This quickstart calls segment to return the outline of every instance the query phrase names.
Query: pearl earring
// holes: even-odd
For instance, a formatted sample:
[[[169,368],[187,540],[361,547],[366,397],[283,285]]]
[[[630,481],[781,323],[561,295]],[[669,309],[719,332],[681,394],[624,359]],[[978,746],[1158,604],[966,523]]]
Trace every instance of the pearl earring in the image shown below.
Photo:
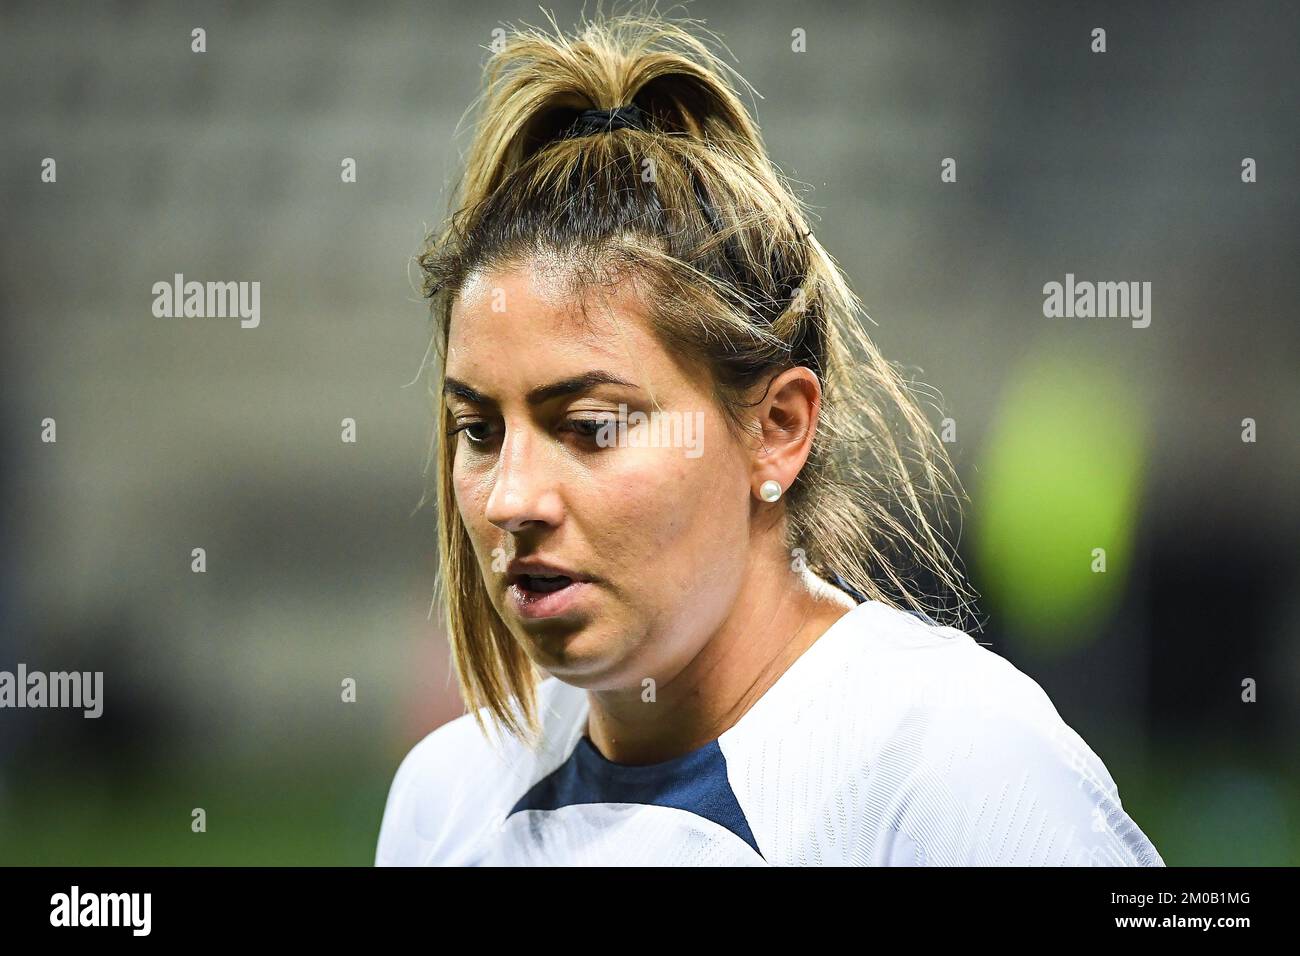
[[[763,482],[759,490],[759,494],[762,500],[770,503],[778,500],[783,492],[781,486],[777,481],[769,479]]]

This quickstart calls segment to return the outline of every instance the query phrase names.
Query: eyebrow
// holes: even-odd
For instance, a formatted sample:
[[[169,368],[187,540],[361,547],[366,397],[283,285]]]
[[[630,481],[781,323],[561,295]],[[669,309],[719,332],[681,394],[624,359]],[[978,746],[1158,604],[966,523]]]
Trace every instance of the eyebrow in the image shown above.
[[[636,389],[636,385],[605,371],[593,370],[585,373],[531,389],[525,398],[530,405],[539,405],[558,397],[582,393],[604,384],[616,385]],[[443,393],[460,397],[469,402],[482,405],[495,404],[495,400],[457,379],[449,377],[445,380]]]

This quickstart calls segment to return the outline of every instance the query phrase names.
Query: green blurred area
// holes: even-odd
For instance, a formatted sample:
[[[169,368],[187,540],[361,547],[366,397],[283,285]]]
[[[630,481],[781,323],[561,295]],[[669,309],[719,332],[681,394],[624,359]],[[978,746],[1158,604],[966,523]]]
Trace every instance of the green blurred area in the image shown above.
[[[979,581],[1001,625],[1041,649],[1059,649],[1095,636],[1094,626],[1115,606],[1131,576],[1138,511],[1146,454],[1146,401],[1127,377],[1095,357],[1047,351],[1032,358],[1012,374],[982,456],[978,505],[972,513]]]
[[[88,787],[88,776],[70,771],[12,785],[0,801],[0,864],[46,866],[371,866],[385,800],[400,754],[389,767],[350,761],[318,766],[197,766],[174,772],[152,772],[133,779],[129,788],[115,789]],[[194,808],[206,811],[206,833],[191,832]]]

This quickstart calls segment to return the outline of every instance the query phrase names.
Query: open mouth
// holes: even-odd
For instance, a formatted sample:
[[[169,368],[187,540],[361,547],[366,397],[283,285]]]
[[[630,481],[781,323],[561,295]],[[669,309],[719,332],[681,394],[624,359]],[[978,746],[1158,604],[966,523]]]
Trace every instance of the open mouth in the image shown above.
[[[547,594],[559,591],[572,584],[574,579],[563,575],[547,575],[523,574],[518,577],[516,584],[518,588],[526,594]]]
[[[515,612],[522,618],[536,620],[576,614],[584,604],[589,601],[592,593],[592,585],[588,578],[559,574],[521,573],[514,577],[507,591],[507,600]]]

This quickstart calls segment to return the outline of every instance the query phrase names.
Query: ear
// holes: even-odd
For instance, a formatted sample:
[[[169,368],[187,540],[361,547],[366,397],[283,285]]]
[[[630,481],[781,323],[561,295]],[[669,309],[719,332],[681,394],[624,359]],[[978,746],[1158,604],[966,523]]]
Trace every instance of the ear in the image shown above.
[[[820,383],[815,373],[806,367],[797,367],[786,370],[773,379],[754,411],[762,434],[754,453],[751,477],[751,492],[760,498],[759,490],[766,481],[776,481],[783,493],[790,488],[807,460],[819,417],[822,394]]]

